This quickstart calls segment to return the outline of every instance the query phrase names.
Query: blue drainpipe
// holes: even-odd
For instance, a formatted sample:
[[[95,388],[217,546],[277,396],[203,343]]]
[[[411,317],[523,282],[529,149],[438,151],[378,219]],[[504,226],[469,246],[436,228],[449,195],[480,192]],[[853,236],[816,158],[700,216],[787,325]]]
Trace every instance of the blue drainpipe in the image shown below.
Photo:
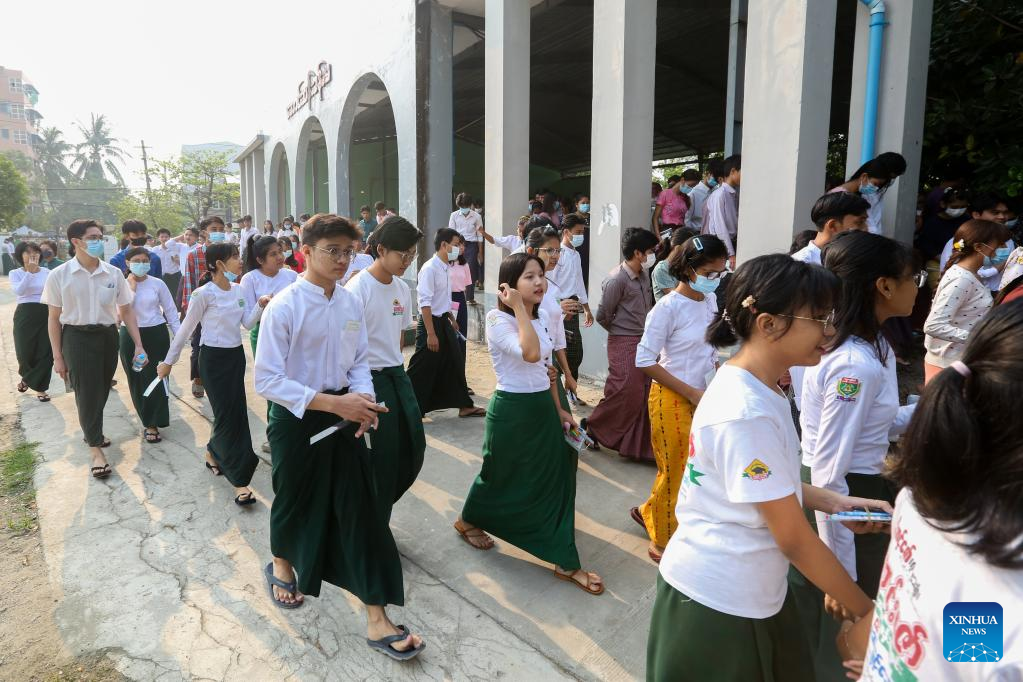
[[[859,0],[869,7],[871,21],[868,51],[867,74],[860,164],[866,163],[875,157],[875,151],[883,39],[886,17],[884,0]]]

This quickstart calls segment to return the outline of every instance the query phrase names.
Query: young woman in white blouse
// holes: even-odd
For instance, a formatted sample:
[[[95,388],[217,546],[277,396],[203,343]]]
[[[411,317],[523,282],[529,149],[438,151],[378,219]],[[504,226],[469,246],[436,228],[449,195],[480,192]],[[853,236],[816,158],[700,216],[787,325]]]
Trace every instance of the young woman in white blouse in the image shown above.
[[[251,329],[259,315],[259,307],[247,308],[238,284],[234,283],[241,273],[241,263],[237,245],[219,243],[206,246],[206,267],[211,279],[194,291],[189,301],[186,315],[171,345],[166,357],[156,370],[160,377],[167,377],[197,325],[201,324],[199,371],[210,400],[214,415],[213,430],[206,448],[206,466],[216,476],[224,475],[236,489],[235,503],[241,506],[253,505],[256,500],[248,486],[257,463],[249,431],[244,380],[246,360],[242,345],[240,326]]]
[[[851,231],[837,235],[823,248],[824,266],[842,282],[836,309],[836,335],[831,349],[816,366],[807,368],[803,380],[801,421],[803,462],[813,485],[842,494],[881,499],[894,504],[896,489],[881,473],[885,470],[890,441],[904,433],[915,406],[900,406],[895,356],[881,329],[888,319],[908,316],[928,274],[915,269],[912,249],[894,240],[867,232]],[[855,535],[842,525],[827,521],[826,514],[817,513],[817,533],[869,598],[876,596],[889,536],[884,534]],[[799,573],[790,572],[790,587],[800,610],[802,624],[810,640],[821,646],[813,652],[818,672],[840,678],[844,674],[833,643],[839,624],[833,619],[842,612],[836,601],[810,584]]]
[[[298,272],[285,268],[285,259],[280,242],[275,238],[268,236],[251,237],[245,253],[245,273],[241,278],[239,287],[246,304],[246,308],[252,312],[255,322],[250,331],[250,342],[253,355],[255,355],[262,313],[273,296],[297,280]]]
[[[679,284],[657,302],[646,317],[644,332],[637,348],[636,365],[653,380],[648,400],[651,428],[651,440],[658,471],[648,499],[641,507],[633,507],[630,513],[633,519],[644,527],[650,539],[648,554],[653,561],[659,562],[665,547],[677,526],[675,511],[680,483],[684,477],[689,449],[689,428],[697,405],[716,366],[717,352],[706,340],[706,332],[718,310],[715,292],[726,269],[728,253],[725,244],[713,234],[690,238],[675,248],[667,261],[670,274]]]
[[[1023,493],[1023,434],[1019,427],[1019,386],[1023,385],[1023,302],[1017,301],[995,307],[974,329],[960,358],[942,371],[925,387],[895,462],[891,477],[901,486],[891,527],[891,540],[874,609],[854,625],[848,621],[836,641],[849,667],[865,681],[918,680],[929,682],[1018,680],[1023,669],[1023,626],[1017,614],[1023,609],[1023,516],[1019,502]],[[949,628],[951,616],[980,618],[960,627]],[[965,634],[967,628],[985,629],[984,633]]]
[[[558,323],[540,306],[545,290],[544,263],[534,255],[512,254],[502,262],[499,274],[498,308],[487,313],[487,341],[498,383],[487,410],[483,447],[483,464],[455,524],[456,531],[475,548],[486,551],[494,546],[489,532],[553,565],[555,578],[571,582],[594,596],[604,592],[601,576],[581,569],[574,531],[577,453],[564,442],[565,429],[576,425],[548,373],[554,346],[552,325]]]
[[[1009,230],[1002,223],[972,218],[958,228],[953,239],[953,253],[942,276],[924,327],[926,355],[924,362],[926,383],[960,357],[971,330],[990,308],[992,303],[992,293],[979,278],[978,271],[983,267],[990,267],[996,259],[1002,257],[1010,236]]]
[[[135,294],[132,303],[144,349],[150,361],[140,372],[133,371],[134,344],[126,327],[122,323],[119,333],[119,353],[134,408],[144,428],[143,437],[147,443],[157,443],[161,441],[159,429],[169,426],[169,396],[162,386],[157,387],[147,396],[142,395],[157,375],[156,361],[166,356],[169,349],[171,335],[176,335],[180,325],[177,309],[168,286],[162,279],[148,275],[150,268],[150,254],[146,247],[133,247],[126,252],[125,257],[129,273],[127,279],[128,284]]]
[[[20,380],[16,388],[20,394],[33,389],[39,402],[48,402],[50,398],[47,392],[53,368],[53,356],[47,329],[48,306],[40,302],[44,285],[51,270],[41,266],[41,248],[36,244],[23,241],[16,246],[13,256],[15,262],[22,266],[9,272],[10,283],[17,302],[13,319],[13,333]]]
[[[790,563],[859,618],[870,611],[872,604],[809,525],[802,506],[831,513],[863,506],[891,511],[887,502],[849,497],[800,482],[799,445],[787,398],[778,388],[778,379],[793,365],[816,365],[832,338],[836,277],[820,267],[798,262],[781,253],[746,261],[729,280],[723,311],[708,329],[708,342],[719,348],[741,343],[739,351],[720,368],[700,400],[691,426],[689,456],[676,510],[681,531],[672,535],[661,561],[647,649],[647,679],[652,681],[699,680],[813,680],[812,659],[786,579]]]

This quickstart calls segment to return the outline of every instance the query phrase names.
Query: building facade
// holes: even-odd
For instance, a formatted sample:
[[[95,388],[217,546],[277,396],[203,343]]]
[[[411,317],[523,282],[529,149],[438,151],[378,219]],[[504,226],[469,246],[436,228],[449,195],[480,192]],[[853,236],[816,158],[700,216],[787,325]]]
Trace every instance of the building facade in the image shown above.
[[[41,139],[38,132],[42,116],[36,108],[39,93],[35,86],[26,79],[22,71],[0,66],[0,152],[11,151],[20,152],[30,157],[35,158],[33,146]]]

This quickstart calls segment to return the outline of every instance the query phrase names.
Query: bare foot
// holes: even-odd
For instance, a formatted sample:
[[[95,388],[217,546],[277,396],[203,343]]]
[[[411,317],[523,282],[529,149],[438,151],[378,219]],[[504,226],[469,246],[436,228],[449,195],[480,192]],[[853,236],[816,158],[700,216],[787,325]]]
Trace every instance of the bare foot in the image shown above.
[[[454,524],[454,528],[465,541],[475,548],[481,550],[488,550],[494,547],[494,541],[488,534],[476,527],[465,522],[459,517]]]
[[[286,583],[291,583],[295,582],[295,574],[290,563],[283,559],[279,559],[275,557],[273,560],[273,573],[276,578]],[[297,590],[293,593],[287,591],[274,585],[273,590],[274,599],[285,604],[289,604],[300,603],[304,601],[304,595]]]

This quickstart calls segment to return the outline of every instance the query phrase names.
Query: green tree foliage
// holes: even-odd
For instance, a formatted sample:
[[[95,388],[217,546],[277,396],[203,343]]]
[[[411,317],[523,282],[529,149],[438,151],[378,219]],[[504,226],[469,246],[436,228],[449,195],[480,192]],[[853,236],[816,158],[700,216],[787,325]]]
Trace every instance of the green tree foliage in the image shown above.
[[[104,115],[91,114],[91,119],[89,125],[76,124],[84,140],[76,145],[73,163],[77,177],[84,180],[107,180],[108,172],[116,184],[123,187],[124,183],[120,170],[115,162],[123,163],[127,153],[118,146],[119,140],[113,136]]]
[[[8,229],[16,228],[29,201],[29,191],[27,182],[12,160],[7,157],[0,155],[0,227]]]
[[[1018,0],[934,0],[934,10],[923,151],[923,169],[933,175],[946,162],[964,162],[974,169],[971,186],[1005,192],[1012,196],[1023,196],[1023,137],[1019,118],[1023,110],[1023,3]]]
[[[169,197],[173,197],[183,208],[191,222],[197,224],[220,206],[225,212],[229,206],[236,216],[239,210],[240,189],[238,183],[232,181],[229,172],[230,157],[224,152],[201,152],[193,154],[187,154],[175,159],[154,161],[155,175],[159,178]]]

